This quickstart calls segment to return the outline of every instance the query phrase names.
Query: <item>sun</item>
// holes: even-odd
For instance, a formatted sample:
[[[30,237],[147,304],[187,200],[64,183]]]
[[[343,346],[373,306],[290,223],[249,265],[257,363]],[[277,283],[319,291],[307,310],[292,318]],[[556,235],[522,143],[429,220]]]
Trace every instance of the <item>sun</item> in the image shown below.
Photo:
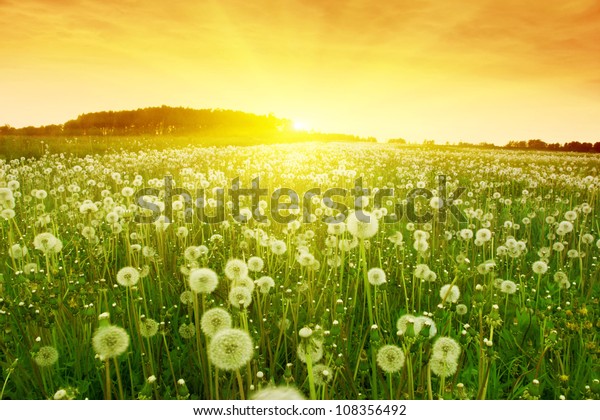
[[[296,120],[294,120],[293,123],[293,129],[297,131],[307,131],[309,128],[308,124],[302,121]]]

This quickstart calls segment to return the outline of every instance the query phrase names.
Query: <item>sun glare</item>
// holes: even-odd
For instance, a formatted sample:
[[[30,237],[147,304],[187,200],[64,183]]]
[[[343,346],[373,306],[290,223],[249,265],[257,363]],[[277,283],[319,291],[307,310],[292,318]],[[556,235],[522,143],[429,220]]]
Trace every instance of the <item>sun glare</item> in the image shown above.
[[[309,129],[308,124],[304,123],[306,122],[294,120],[293,122],[293,126],[294,130],[301,131],[306,131]]]

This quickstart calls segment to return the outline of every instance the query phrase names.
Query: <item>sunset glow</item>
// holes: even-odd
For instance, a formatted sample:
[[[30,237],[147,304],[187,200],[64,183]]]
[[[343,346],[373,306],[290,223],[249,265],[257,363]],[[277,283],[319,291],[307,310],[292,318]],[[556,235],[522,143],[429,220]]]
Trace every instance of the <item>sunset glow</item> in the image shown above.
[[[410,141],[490,141],[502,144],[509,140],[538,138],[550,141],[599,141],[600,137],[600,4],[597,0],[467,1],[438,2],[434,0],[374,2],[364,0],[328,1],[315,0],[265,1],[217,0],[201,1],[147,1],[0,0],[0,125],[23,126],[62,123],[84,112],[129,109],[162,105],[233,109],[288,118],[300,115],[315,130],[377,136],[379,140],[400,136]]]

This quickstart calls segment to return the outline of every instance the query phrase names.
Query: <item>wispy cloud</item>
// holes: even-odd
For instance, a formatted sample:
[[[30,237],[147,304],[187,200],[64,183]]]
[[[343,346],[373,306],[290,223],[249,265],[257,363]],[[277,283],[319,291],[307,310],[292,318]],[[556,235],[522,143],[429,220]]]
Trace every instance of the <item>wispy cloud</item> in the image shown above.
[[[521,96],[540,99],[556,95],[572,109],[590,106],[600,61],[600,0],[467,1],[401,0],[378,2],[363,0],[259,0],[149,1],[121,0],[32,0],[25,2],[0,0],[0,78],[0,84],[14,97],[24,97],[36,90],[50,99],[57,90],[69,93],[70,102],[55,106],[65,113],[95,104],[99,107],[135,103],[141,107],[155,101],[175,101],[194,106],[203,98],[205,105],[241,107],[256,111],[302,113],[322,122],[337,119],[339,126],[357,124],[355,116],[364,110],[364,104],[380,107],[378,115],[413,115],[414,124],[430,124],[429,112],[433,103],[440,111],[463,115],[484,112],[476,105],[482,97],[493,102],[503,115],[514,111],[513,101]],[[19,109],[5,96],[0,101],[1,115],[19,115],[18,120],[25,119],[30,108]],[[385,123],[379,118],[364,122],[364,133]],[[411,101],[403,108],[397,98]]]

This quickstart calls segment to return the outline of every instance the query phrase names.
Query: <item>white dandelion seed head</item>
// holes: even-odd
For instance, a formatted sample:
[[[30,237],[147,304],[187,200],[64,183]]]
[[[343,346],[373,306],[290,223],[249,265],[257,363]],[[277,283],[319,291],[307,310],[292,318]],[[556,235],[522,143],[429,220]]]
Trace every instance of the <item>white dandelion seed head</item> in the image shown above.
[[[215,290],[218,284],[218,277],[216,273],[212,270],[208,268],[195,268],[190,271],[188,282],[191,290],[196,293],[210,294]]]
[[[516,283],[510,280],[503,280],[500,285],[500,290],[502,293],[509,294],[514,294],[517,290],[517,288]]]
[[[140,278],[140,272],[136,268],[127,266],[129,267],[124,267],[119,270],[117,274],[116,279],[118,284],[124,287],[129,287],[133,286],[137,284]]]
[[[359,239],[367,239],[376,235],[379,229],[379,223],[376,217],[366,211],[352,212],[346,219],[346,227],[349,233]]]
[[[182,304],[189,305],[193,304],[194,300],[193,301],[194,297],[193,292],[186,290],[180,294],[180,301]]]
[[[283,386],[272,387],[268,387],[261,390],[251,395],[250,399],[253,400],[306,400],[305,396],[296,388],[292,386],[283,385]]]
[[[441,299],[452,303],[456,303],[458,300],[460,296],[460,291],[458,287],[459,286],[448,284],[445,285],[440,288],[440,295]]]
[[[108,326],[102,327],[96,330],[92,338],[92,344],[95,352],[103,359],[107,359],[117,357],[124,353],[129,346],[130,339],[128,333],[121,327],[112,325]]]
[[[546,273],[548,269],[548,266],[546,262],[542,261],[537,261],[533,263],[532,268],[533,272],[540,275]]]
[[[461,347],[457,341],[450,337],[439,337],[435,342],[432,348],[433,357],[448,359],[458,360],[461,352]]]
[[[248,288],[244,287],[233,287],[230,291],[228,297],[231,305],[236,308],[247,308],[251,304],[252,300],[252,292]]]
[[[227,329],[231,328],[232,324],[232,319],[230,314],[225,310],[221,308],[212,308],[207,311],[202,315],[201,322],[201,330],[209,337],[213,336],[219,331],[223,329]]]
[[[298,344],[297,351],[297,355],[301,362],[306,364],[308,361],[308,355],[310,355],[310,359],[312,364],[319,362],[322,358],[324,353],[322,341],[318,340],[310,339]]]
[[[210,362],[218,368],[226,371],[237,370],[244,366],[248,362],[252,359],[253,353],[253,342],[249,334],[245,331],[237,329],[222,329],[213,336],[209,344],[207,352]]]
[[[255,287],[255,283],[251,278],[247,277],[232,281],[232,287],[243,287],[248,289],[251,293],[253,292]]]
[[[41,367],[48,367],[54,365],[58,360],[59,354],[55,347],[51,346],[42,346],[34,356],[34,360],[37,365]]]
[[[264,263],[263,259],[257,256],[253,256],[249,258],[247,262],[248,270],[254,272],[259,272],[263,269],[264,265]]]
[[[272,277],[266,276],[264,276],[259,278],[256,282],[256,287],[257,285],[260,291],[260,292],[264,294],[269,293],[270,289],[274,287],[275,283]]]
[[[437,376],[446,378],[456,373],[458,366],[457,360],[432,356],[429,363],[430,363],[431,372]]]
[[[380,268],[372,268],[368,271],[367,275],[368,281],[371,285],[376,286],[382,285],[382,284],[386,283],[386,273]]]
[[[159,323],[153,319],[149,318],[144,318],[140,320],[139,327],[139,332],[143,337],[148,338],[155,336],[158,332],[159,328]]]
[[[196,333],[196,329],[194,324],[192,323],[188,324],[184,323],[179,326],[178,331],[181,337],[185,339],[190,339],[194,337]]]
[[[239,259],[231,259],[226,263],[224,271],[227,278],[231,280],[237,280],[248,276],[248,266],[243,260]]]
[[[405,357],[404,353],[401,348],[395,345],[385,345],[378,350],[376,358],[377,365],[386,373],[392,373],[400,371],[404,365],[405,361]]]

